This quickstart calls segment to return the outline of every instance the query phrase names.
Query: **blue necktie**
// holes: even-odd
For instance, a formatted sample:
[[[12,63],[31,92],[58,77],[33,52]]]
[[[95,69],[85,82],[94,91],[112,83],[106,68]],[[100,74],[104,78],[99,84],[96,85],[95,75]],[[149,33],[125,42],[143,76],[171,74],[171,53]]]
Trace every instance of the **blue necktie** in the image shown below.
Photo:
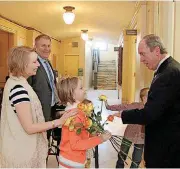
[[[46,66],[48,71],[49,77],[49,78],[50,85],[53,91],[54,88],[53,86],[54,82],[54,78],[53,77],[51,68],[48,62],[49,61],[45,61]]]
[[[52,97],[52,107],[54,105],[56,101],[54,100],[56,100],[55,97],[54,92],[55,94],[55,87],[54,80],[52,72],[52,69],[49,64],[48,61],[43,62],[45,63],[48,71],[49,76],[49,80],[52,91],[53,94],[52,95],[53,99]]]
[[[52,73],[52,69],[49,63],[47,62],[49,61],[45,61],[46,66],[48,71],[49,77],[50,85],[52,89],[53,94],[52,95],[53,99],[52,97],[52,105],[54,105],[54,104],[59,102],[60,101],[58,95],[56,87],[54,82],[54,78],[55,78],[53,74]]]

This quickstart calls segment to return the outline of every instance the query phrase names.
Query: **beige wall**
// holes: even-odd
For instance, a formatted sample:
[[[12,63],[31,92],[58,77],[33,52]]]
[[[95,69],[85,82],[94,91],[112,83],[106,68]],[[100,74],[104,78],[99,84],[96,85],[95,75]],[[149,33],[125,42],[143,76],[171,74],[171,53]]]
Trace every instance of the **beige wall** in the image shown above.
[[[34,46],[34,41],[35,37],[37,37],[40,33],[34,30],[28,30],[22,27],[2,18],[0,18],[0,29],[14,34],[14,46],[26,45],[32,47]],[[58,70],[60,72],[62,71],[61,67],[62,62],[59,62],[60,54],[60,50],[61,50],[60,46],[60,42],[56,41],[57,40],[52,39],[52,50],[49,60],[50,58],[51,63],[52,63],[54,68]]]
[[[158,34],[162,39],[164,44],[168,51],[171,56],[173,56],[174,48],[173,50],[174,42],[174,13],[174,4],[175,3],[166,1],[167,2],[160,2],[158,3],[159,9],[159,23]]]
[[[136,69],[135,73],[136,71],[135,82],[135,101],[139,101],[139,94],[140,88],[141,90],[144,86],[144,80],[145,74],[144,76],[145,71],[143,70],[147,69],[140,61],[140,55],[138,53],[138,45],[141,39],[144,35],[146,35],[147,30],[146,29],[147,25],[146,22],[146,15],[147,15],[146,11],[147,9],[145,4],[143,4],[139,10],[138,14],[137,15],[137,23],[136,28],[138,31],[137,35],[136,52]]]
[[[71,38],[65,39],[61,41],[60,54],[59,58],[58,59],[58,63],[59,63],[57,67],[58,67],[58,71],[59,70],[61,75],[64,75],[65,74],[64,70],[64,59],[65,55],[79,55],[79,68],[83,68],[83,74],[84,76],[80,78],[83,80],[85,86],[85,42],[80,38],[82,37],[77,37],[75,38]],[[78,47],[72,47],[72,42],[78,42]],[[63,63],[63,64],[59,64],[62,63]]]
[[[114,51],[114,49],[115,45],[113,44],[108,44],[108,48],[107,51],[100,51],[100,61],[104,61],[115,60],[116,61],[117,60],[118,52]]]
[[[123,62],[122,67],[123,65],[122,72],[122,102],[134,102],[135,96],[135,70],[136,48],[136,36],[126,35],[125,30],[124,33],[124,38],[123,57]]]
[[[93,74],[92,76],[93,72],[92,68],[93,64],[93,60],[91,44],[87,43],[86,42],[85,49],[85,88],[88,89],[92,87],[92,80]]]
[[[180,18],[179,20],[180,12],[180,2],[175,2],[175,14],[174,19],[175,23],[174,30],[174,57],[179,63],[180,61]]]
[[[8,21],[2,18],[0,18],[0,29],[14,34],[14,44],[15,46],[20,45],[27,45],[27,29],[24,28]]]

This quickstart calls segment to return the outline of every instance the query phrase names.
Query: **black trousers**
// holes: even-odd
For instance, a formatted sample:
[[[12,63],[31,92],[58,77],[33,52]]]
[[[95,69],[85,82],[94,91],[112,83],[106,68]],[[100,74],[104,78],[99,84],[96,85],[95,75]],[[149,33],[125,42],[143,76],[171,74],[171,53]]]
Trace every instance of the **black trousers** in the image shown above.
[[[66,106],[62,105],[55,104],[55,105],[51,107],[51,120],[59,119],[60,117],[58,113],[56,112],[63,111],[64,111]],[[47,138],[49,141],[51,134],[52,136],[52,130],[50,129],[51,130],[47,130]],[[60,136],[61,134],[61,129],[58,130],[60,131],[55,133],[58,133]]]
[[[62,129],[57,127],[57,128],[52,129],[47,131],[47,138],[50,143],[50,139],[51,135],[54,141],[55,139],[57,142],[57,148],[58,146],[57,150],[57,154],[59,154],[59,146],[61,139],[61,135]],[[55,104],[51,109],[51,120],[59,119],[60,117],[59,113],[56,112],[63,111],[64,111],[66,106],[62,105],[59,105]]]

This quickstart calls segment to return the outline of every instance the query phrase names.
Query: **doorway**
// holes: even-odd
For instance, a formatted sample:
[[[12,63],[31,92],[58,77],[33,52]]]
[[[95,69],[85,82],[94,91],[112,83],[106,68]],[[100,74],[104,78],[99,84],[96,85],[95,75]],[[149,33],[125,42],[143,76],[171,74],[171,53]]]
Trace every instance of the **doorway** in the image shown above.
[[[67,76],[67,75],[70,76],[78,76],[79,61],[79,55],[65,55],[65,59],[64,70],[64,75]]]
[[[5,84],[6,80],[6,76],[8,76],[7,58],[9,49],[13,47],[14,41],[14,35],[11,33],[10,33],[0,30],[0,87],[3,88]]]

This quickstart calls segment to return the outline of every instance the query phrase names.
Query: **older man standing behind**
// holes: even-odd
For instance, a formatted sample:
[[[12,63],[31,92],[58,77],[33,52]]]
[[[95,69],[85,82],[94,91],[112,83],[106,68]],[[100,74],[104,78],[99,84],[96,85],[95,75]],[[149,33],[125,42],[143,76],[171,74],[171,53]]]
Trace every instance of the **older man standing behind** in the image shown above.
[[[59,101],[55,84],[56,82],[55,76],[53,70],[53,69],[48,59],[50,55],[51,51],[51,38],[48,36],[43,34],[38,36],[35,39],[35,50],[38,55],[38,60],[40,64],[40,66],[37,71],[36,75],[33,76],[29,78],[28,79],[29,84],[30,84],[38,96],[41,103],[45,120],[46,121],[50,121],[52,111],[54,111],[56,105]],[[50,136],[50,131],[48,131],[47,134],[48,140]]]
[[[180,64],[171,57],[169,55],[159,37],[154,35],[146,35],[141,41],[138,48],[138,53],[140,54],[141,60],[150,70],[154,70],[155,74],[148,94],[148,98],[144,108],[140,110],[139,109],[127,110],[122,112],[121,116],[123,123],[128,124],[138,124],[145,125],[145,150],[144,150],[146,165],[147,168],[180,168],[180,128]]]

